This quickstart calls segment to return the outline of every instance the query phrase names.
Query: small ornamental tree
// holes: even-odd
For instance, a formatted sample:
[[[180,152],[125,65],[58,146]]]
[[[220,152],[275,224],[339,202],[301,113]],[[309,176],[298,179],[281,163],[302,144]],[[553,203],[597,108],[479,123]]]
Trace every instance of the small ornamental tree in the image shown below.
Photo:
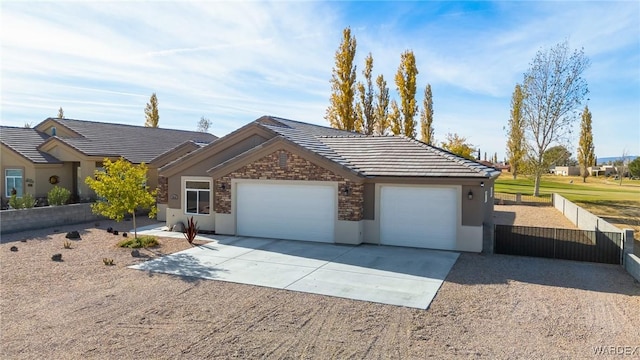
[[[136,209],[150,209],[149,215],[150,219],[156,215],[156,194],[157,190],[150,191],[146,185],[147,166],[143,163],[139,165],[134,165],[122,158],[115,162],[105,159],[103,163],[104,168],[104,172],[96,170],[94,174],[95,178],[88,177],[84,180],[90,188],[95,192],[99,199],[97,202],[92,205],[92,211],[97,214],[101,214],[117,221],[122,221],[126,214],[132,214],[134,231],[134,238],[137,238],[136,220],[135,213]]]

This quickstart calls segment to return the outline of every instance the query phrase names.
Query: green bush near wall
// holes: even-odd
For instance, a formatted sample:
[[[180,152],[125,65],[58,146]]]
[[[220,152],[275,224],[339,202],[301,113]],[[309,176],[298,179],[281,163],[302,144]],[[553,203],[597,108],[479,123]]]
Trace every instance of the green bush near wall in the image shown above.
[[[19,209],[32,208],[35,206],[36,202],[35,198],[30,194],[26,193],[20,198],[13,194],[9,200],[9,204],[11,208],[15,209]]]
[[[47,196],[47,200],[49,205],[62,205],[66,204],[69,199],[71,194],[69,190],[58,186],[54,186],[49,192]]]

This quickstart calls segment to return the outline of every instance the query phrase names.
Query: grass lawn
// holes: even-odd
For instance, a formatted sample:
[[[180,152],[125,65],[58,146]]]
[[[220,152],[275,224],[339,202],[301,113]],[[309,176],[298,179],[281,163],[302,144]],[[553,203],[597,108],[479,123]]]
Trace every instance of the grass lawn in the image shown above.
[[[584,184],[581,177],[547,175],[542,178],[540,189],[541,194],[557,193],[571,201],[576,203],[620,228],[632,228],[636,230],[635,237],[640,240],[640,180],[632,180],[624,179],[622,185],[612,178],[598,177],[588,177]],[[533,193],[534,182],[533,178],[523,177],[514,180],[510,174],[503,174],[496,180],[495,191],[499,193],[508,193],[512,194],[519,193],[530,195]]]

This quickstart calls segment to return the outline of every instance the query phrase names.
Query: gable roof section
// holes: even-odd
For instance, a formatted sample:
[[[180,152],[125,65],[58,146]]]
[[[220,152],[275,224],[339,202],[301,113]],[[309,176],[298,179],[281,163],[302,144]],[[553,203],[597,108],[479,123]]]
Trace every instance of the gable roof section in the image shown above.
[[[16,153],[30,161],[37,164],[48,163],[61,163],[61,161],[49,154],[38,149],[38,146],[49,138],[49,136],[32,128],[20,128],[16,127],[0,126],[0,142]]]
[[[274,117],[265,116],[255,121],[286,139],[298,145],[367,177],[382,176],[443,177],[457,177],[488,178],[498,176],[496,169],[456,155],[439,148],[402,136],[372,136]]]
[[[272,131],[278,135],[307,150],[311,151],[343,166],[349,167],[348,161],[343,157],[321,141],[319,139],[326,136],[355,137],[364,137],[364,135],[336,129],[315,125],[274,117],[263,117],[256,121],[266,128]],[[280,125],[274,125],[260,121],[265,118],[276,122]]]
[[[52,121],[82,136],[70,138],[54,137],[83,153],[90,156],[121,156],[134,163],[151,163],[159,154],[163,154],[177,146],[191,140],[196,143],[210,143],[218,138],[211,134],[199,132],[137,126],[120,124],[105,123],[81,120],[48,118],[44,121]]]
[[[234,144],[254,134],[270,138],[274,136],[273,132],[264,127],[260,126],[256,121],[250,123],[196,150],[166,164],[159,169],[160,173],[164,176],[172,176],[179,173],[193,164],[206,159],[228,148]]]
[[[284,150],[301,155],[306,159],[321,167],[343,175],[345,177],[354,180],[361,178],[362,176],[346,166],[343,166],[322,156],[315,152],[300,146],[280,136],[277,136],[241,154],[215,166],[206,172],[215,179],[219,178],[265,156],[279,150]]]
[[[493,178],[501,173],[495,169],[446,151],[403,136],[371,136],[270,116],[263,116],[203,148],[190,153],[162,168],[161,172],[170,171],[173,175],[185,162],[198,157],[203,157],[224,148],[250,129],[256,130],[260,128],[275,136],[266,142],[209,169],[209,174],[218,176],[236,167],[233,162],[239,161],[245,163],[248,158],[254,158],[268,149],[269,151],[277,144],[289,143],[296,146],[291,148],[318,156],[336,165],[335,169],[342,169],[352,176],[365,177],[388,176],[416,177]]]

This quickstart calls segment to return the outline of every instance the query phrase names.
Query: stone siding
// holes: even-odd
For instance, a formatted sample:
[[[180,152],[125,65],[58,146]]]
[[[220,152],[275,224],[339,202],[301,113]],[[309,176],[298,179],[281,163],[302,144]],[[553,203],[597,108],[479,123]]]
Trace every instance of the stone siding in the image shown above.
[[[338,183],[338,220],[358,221],[363,219],[363,203],[364,185],[349,180],[317,165],[297,155],[284,150],[279,150],[237,170],[219,179],[214,182],[215,194],[215,213],[231,214],[231,179],[291,180],[314,181],[329,181]]]

